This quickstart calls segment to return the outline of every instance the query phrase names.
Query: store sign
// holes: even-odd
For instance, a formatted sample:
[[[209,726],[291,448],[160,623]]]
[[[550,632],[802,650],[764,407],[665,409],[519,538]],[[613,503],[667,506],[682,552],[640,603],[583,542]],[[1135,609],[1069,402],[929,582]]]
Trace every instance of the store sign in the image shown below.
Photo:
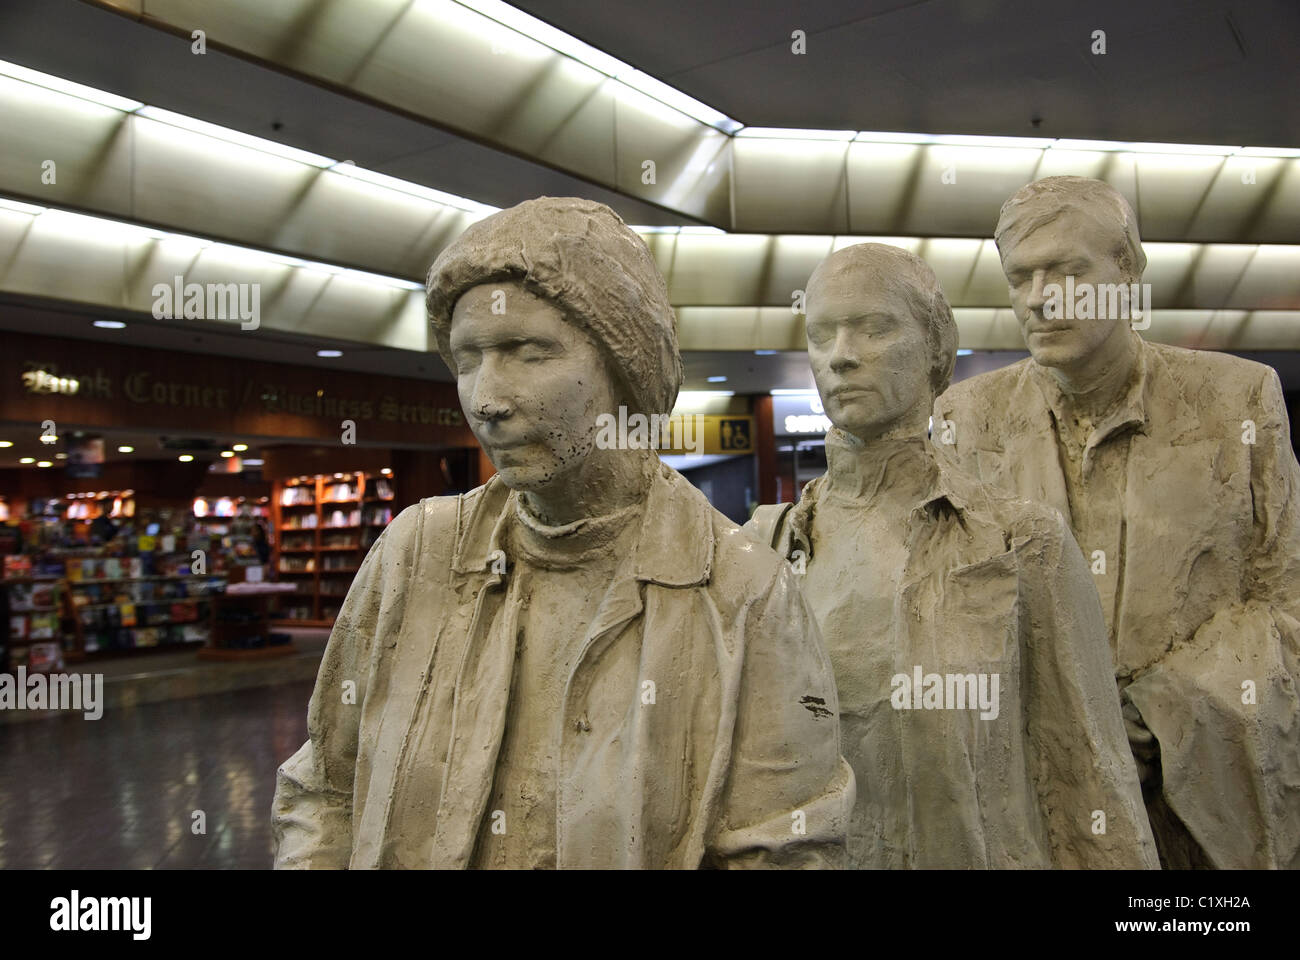
[[[778,436],[821,436],[828,432],[832,425],[825,413],[820,397],[815,393],[803,395],[785,395],[773,397],[774,433]]]
[[[69,396],[80,395],[108,401],[120,398],[137,405],[220,411],[257,408],[266,413],[282,413],[323,418],[332,421],[347,417],[359,421],[376,420],[393,424],[462,426],[465,420],[459,408],[428,403],[402,403],[398,397],[388,394],[366,399],[335,395],[322,389],[311,392],[296,391],[284,383],[258,382],[250,378],[244,380],[238,396],[229,388],[206,385],[189,380],[170,379],[146,369],[129,370],[116,379],[99,368],[72,376],[59,376],[57,364],[47,364],[39,369],[28,370],[21,377],[28,392]]]
[[[368,374],[238,358],[185,353],[140,347],[32,336],[25,339],[22,353],[0,350],[0,421],[46,419],[83,427],[179,430],[337,440],[347,420],[366,444],[416,441],[454,447],[469,447],[475,442],[459,406],[455,385],[450,382]]]
[[[60,377],[43,369],[27,370],[22,375],[22,381],[24,386],[28,391],[33,393],[73,395],[77,394],[80,387],[79,380],[69,377]]]

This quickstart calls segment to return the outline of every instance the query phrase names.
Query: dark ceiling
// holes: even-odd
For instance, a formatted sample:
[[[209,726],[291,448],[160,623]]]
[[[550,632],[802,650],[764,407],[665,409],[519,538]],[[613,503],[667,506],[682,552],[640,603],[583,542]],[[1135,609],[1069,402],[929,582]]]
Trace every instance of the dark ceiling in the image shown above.
[[[956,134],[1034,136],[1266,146],[1300,146],[1300,2],[1296,0],[810,0],[684,0],[668,3],[519,0],[514,4],[750,125]],[[792,54],[791,33],[798,28],[807,34],[807,54]],[[1105,30],[1106,54],[1091,54],[1093,30]]]

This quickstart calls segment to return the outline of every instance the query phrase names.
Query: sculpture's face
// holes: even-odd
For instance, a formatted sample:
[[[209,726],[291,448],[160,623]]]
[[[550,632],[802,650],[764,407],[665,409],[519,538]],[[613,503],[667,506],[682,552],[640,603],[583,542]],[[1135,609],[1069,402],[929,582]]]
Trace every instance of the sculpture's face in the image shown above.
[[[919,406],[927,408],[931,402],[930,359],[922,318],[916,318],[906,297],[873,272],[844,270],[821,277],[808,293],[807,333],[809,357],[815,380],[827,416],[838,427],[867,442],[881,436]]]
[[[450,330],[450,348],[460,401],[471,430],[505,483],[514,490],[541,491],[569,477],[582,466],[593,449],[598,415],[618,408],[606,361],[594,342],[554,304],[535,295],[516,282],[504,281],[473,287],[460,297],[454,308]]]
[[[1137,280],[1124,272],[1115,254],[1115,234],[1093,218],[1066,211],[1054,220],[1037,228],[1004,253],[1002,264],[1008,282],[1012,305],[1027,346],[1035,361],[1046,367],[1072,367],[1088,360],[1119,328],[1132,322],[1117,311],[1115,317],[1097,318],[1096,308],[1092,319],[1065,318],[1066,276],[1073,276],[1075,291],[1082,290],[1081,284],[1091,285],[1095,294],[1110,284],[1125,284]],[[1056,318],[1044,316],[1047,297],[1043,289],[1057,283],[1062,291]]]

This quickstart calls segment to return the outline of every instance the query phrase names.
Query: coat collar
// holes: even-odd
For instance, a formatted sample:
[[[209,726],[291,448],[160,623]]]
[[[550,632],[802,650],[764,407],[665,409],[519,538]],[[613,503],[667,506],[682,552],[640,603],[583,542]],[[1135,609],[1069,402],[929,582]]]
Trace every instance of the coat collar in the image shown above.
[[[670,587],[685,587],[705,584],[710,580],[714,546],[712,507],[702,493],[676,472],[661,463],[654,470],[630,567],[631,578]],[[493,573],[493,560],[511,562],[506,531],[518,496],[496,475],[481,487],[458,498],[456,544],[451,567],[458,574]]]
[[[1085,447],[1085,459],[1098,446],[1120,431],[1130,427],[1145,431],[1149,421],[1152,381],[1150,370],[1154,351],[1134,332],[1137,345],[1135,368],[1124,394],[1109,412],[1097,423]],[[1048,409],[1058,422],[1062,421],[1068,411],[1069,399],[1049,371],[1032,362],[1027,367]]]
[[[952,470],[941,460],[933,455],[928,444],[922,439],[923,450],[936,467],[925,491],[909,511],[908,524],[913,527],[919,523],[934,523],[945,512],[953,513],[959,524],[964,525],[974,489],[962,475]],[[791,513],[789,521],[793,545],[803,550],[808,558],[812,556],[811,535],[813,515],[826,484],[826,474],[808,483],[799,502]],[[838,428],[833,428],[828,435],[828,458],[834,454],[830,447],[836,442],[835,434]]]

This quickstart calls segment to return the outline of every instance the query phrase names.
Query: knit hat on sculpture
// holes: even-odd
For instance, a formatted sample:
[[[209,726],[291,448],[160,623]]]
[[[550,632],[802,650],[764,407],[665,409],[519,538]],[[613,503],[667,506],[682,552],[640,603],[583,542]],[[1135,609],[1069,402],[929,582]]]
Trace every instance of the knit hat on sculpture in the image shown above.
[[[606,205],[581,199],[540,197],[499,212],[471,225],[434,260],[426,282],[426,307],[441,354],[453,371],[449,342],[452,313],[458,298],[475,285],[516,279],[535,294],[552,301],[595,340],[619,372],[637,413],[651,414],[671,411],[683,379],[674,312],[669,302],[666,285],[644,241]]]

